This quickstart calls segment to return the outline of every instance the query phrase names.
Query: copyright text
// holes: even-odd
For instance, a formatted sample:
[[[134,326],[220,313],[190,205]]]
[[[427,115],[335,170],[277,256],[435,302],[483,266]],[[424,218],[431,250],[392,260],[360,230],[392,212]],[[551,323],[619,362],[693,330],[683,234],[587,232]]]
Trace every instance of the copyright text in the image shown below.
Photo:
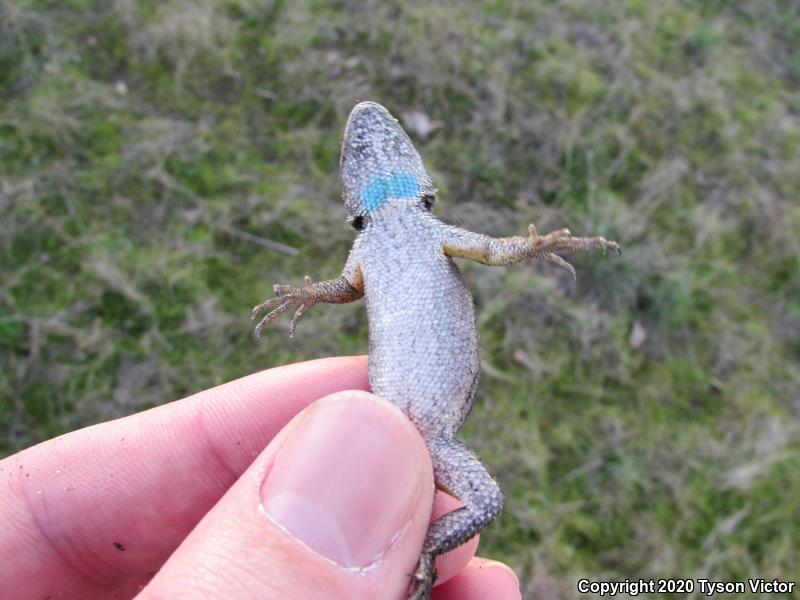
[[[671,593],[679,593],[690,594],[696,590],[706,597],[712,597],[716,594],[769,594],[773,593],[790,594],[795,590],[796,582],[775,579],[769,580],[758,578],[751,578],[745,581],[716,581],[704,578],[690,579],[627,579],[620,581],[598,581],[584,578],[577,581],[577,588],[579,593],[611,597],[622,594],[634,597],[640,594]]]

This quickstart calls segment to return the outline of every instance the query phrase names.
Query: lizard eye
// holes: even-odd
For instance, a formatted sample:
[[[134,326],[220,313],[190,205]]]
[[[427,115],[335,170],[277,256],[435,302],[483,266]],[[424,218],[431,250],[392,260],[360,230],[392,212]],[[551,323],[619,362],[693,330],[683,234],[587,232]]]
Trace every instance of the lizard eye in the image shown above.
[[[435,196],[430,194],[427,194],[422,197],[422,201],[423,205],[427,210],[431,210],[435,200]]]
[[[358,231],[364,230],[365,222],[365,218],[361,215],[356,215],[349,220],[351,225]]]

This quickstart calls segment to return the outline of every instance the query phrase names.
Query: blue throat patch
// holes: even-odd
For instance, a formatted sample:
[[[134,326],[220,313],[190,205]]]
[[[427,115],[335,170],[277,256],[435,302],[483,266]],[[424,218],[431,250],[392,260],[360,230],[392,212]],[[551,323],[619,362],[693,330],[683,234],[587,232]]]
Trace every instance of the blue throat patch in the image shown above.
[[[410,198],[419,197],[420,187],[417,178],[412,174],[404,172],[396,172],[390,176],[377,178],[364,188],[361,194],[361,200],[362,204],[367,211],[373,211],[379,208],[390,198]]]

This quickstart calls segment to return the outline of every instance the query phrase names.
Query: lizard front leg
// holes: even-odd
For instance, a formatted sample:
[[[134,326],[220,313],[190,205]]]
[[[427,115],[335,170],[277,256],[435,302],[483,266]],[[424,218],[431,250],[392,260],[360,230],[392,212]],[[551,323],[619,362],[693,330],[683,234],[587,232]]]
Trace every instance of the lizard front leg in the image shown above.
[[[598,250],[611,250],[619,254],[621,250],[619,244],[601,237],[573,237],[569,229],[561,229],[546,235],[539,235],[534,225],[530,224],[528,237],[516,236],[501,238],[496,238],[451,226],[447,227],[443,241],[443,250],[448,256],[467,258],[492,266],[507,265],[529,258],[538,258],[554,264],[568,271],[575,278],[575,271],[572,265],[558,255],[558,253]]]
[[[255,329],[255,335],[259,336],[265,327],[279,315],[295,307],[297,309],[290,323],[290,337],[294,337],[294,332],[297,324],[307,310],[315,304],[322,302],[340,304],[351,302],[363,296],[363,287],[355,287],[345,276],[316,283],[306,275],[304,279],[305,286],[301,288],[278,284],[273,287],[274,291],[278,296],[262,303],[253,308],[251,315],[254,320],[264,309],[274,309],[261,319]]]

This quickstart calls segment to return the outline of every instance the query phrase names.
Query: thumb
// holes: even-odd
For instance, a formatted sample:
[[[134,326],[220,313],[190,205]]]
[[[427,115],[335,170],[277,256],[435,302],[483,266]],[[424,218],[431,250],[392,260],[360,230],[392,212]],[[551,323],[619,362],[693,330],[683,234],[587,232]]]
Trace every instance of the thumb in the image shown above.
[[[303,599],[320,598],[405,598],[429,522],[434,491],[431,466],[426,447],[415,428],[395,406],[366,392],[351,391],[338,393],[319,400],[297,415],[272,442],[184,541],[141,593],[140,598],[207,598],[226,599],[256,597]]]

